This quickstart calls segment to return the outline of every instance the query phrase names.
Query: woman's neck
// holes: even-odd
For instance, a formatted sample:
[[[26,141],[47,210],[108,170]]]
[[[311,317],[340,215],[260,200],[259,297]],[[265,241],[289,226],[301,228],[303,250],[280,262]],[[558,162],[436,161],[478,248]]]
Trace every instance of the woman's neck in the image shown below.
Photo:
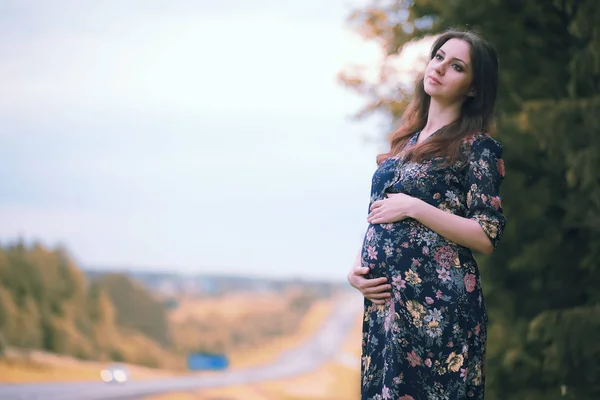
[[[460,116],[461,102],[456,102],[448,104],[444,104],[437,101],[431,97],[428,113],[427,121],[419,136],[420,141],[424,140],[432,134],[443,127],[457,120]]]

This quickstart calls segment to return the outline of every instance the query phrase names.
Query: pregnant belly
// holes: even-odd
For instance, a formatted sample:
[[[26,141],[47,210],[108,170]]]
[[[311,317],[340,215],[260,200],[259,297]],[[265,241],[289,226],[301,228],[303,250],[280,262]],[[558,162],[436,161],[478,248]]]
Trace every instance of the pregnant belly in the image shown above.
[[[390,224],[383,224],[369,225],[365,235],[361,254],[362,262],[362,267],[370,267],[370,272],[367,277],[372,278],[385,276],[389,278],[389,274],[391,269],[395,270],[402,269],[404,264],[408,264],[405,268],[410,268],[410,258],[410,253],[420,252],[411,242],[410,238],[412,229],[410,224],[406,221],[401,221]]]
[[[450,270],[459,268],[464,263],[470,264],[474,262],[471,251],[468,249],[450,242],[442,236],[412,218],[394,223],[368,226],[364,239],[361,255],[362,266],[371,268],[368,278],[384,277],[391,278],[399,273],[403,274],[409,270],[417,268],[422,269],[422,266],[429,265],[433,274],[439,267]]]

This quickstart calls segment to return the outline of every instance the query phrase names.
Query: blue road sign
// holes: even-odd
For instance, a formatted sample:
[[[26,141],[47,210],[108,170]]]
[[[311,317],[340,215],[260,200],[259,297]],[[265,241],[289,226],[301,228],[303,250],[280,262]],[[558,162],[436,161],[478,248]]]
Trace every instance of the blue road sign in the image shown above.
[[[188,369],[192,371],[207,370],[220,370],[225,369],[229,366],[229,362],[227,358],[224,354],[194,353],[193,353],[188,355],[187,360],[187,365]]]

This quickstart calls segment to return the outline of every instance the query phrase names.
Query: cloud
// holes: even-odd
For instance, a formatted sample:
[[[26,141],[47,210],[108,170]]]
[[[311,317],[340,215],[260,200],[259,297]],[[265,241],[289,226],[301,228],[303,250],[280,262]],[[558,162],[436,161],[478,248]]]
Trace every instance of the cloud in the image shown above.
[[[0,59],[0,79],[6,95],[0,101],[0,110],[16,112],[28,112],[38,109],[43,113],[62,113],[82,109],[165,110],[269,110],[273,112],[303,113],[320,113],[345,111],[357,105],[357,101],[336,85],[335,76],[346,60],[360,58],[364,60],[375,55],[373,48],[339,26],[267,13],[236,14],[215,16],[194,7],[186,13],[176,5],[168,12],[158,14],[157,1],[139,8],[121,7],[110,1],[102,7],[63,9],[78,23],[47,27],[36,35],[26,35],[5,46],[12,56]],[[53,14],[61,20],[68,20],[65,16],[59,17],[55,9]]]

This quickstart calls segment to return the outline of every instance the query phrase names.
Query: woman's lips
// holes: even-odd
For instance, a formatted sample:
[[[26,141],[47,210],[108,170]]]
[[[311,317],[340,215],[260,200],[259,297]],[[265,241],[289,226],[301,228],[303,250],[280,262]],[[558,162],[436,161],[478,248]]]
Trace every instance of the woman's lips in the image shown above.
[[[429,81],[435,84],[441,85],[441,82],[436,78],[432,76],[428,76]]]

